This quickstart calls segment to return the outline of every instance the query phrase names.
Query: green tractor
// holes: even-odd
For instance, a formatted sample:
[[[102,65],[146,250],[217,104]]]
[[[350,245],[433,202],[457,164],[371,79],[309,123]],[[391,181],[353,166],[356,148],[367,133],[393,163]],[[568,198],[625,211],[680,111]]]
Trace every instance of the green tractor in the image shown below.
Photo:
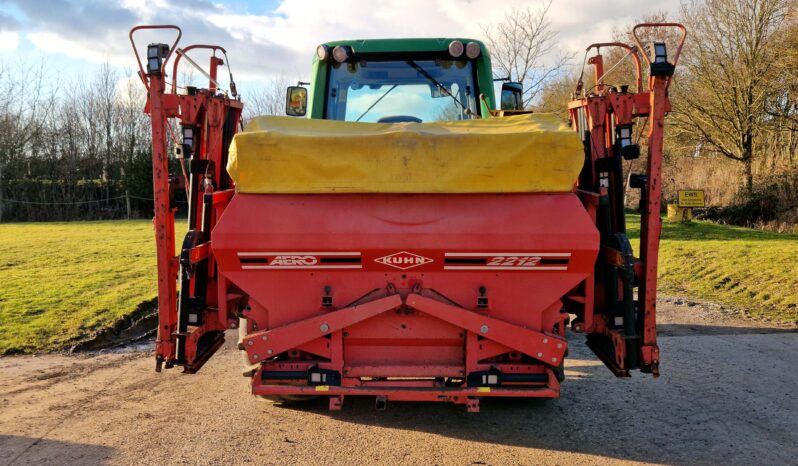
[[[492,68],[489,54],[483,42],[467,39],[381,39],[327,42],[318,46],[313,61],[309,89],[301,85],[289,87],[286,100],[286,113],[291,116],[344,121],[391,123],[400,122],[423,122],[457,120],[490,117],[496,106]],[[501,110],[510,112],[523,110],[522,87],[520,83],[504,82],[501,93]]]

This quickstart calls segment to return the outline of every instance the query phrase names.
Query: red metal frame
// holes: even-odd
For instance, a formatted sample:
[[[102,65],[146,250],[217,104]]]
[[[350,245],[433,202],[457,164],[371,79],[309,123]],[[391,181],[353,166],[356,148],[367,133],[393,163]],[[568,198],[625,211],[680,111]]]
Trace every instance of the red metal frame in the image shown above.
[[[177,94],[177,67],[180,55],[174,61],[171,89],[167,91],[165,70],[170,59],[174,54],[182,34],[179,26],[137,26],[132,29],[129,36],[139,68],[139,75],[149,92],[145,111],[151,115],[152,124],[153,177],[155,216],[154,220],[158,271],[159,322],[156,346],[157,370],[164,364],[169,368],[175,363],[183,365],[186,371],[193,372],[199,369],[223,342],[222,332],[229,327],[228,317],[217,312],[215,260],[210,245],[210,232],[232,196],[232,185],[225,171],[226,146],[239,126],[243,103],[218,92],[214,83],[209,83],[208,89],[200,89],[184,94]],[[197,244],[183,245],[188,259],[183,265],[175,254],[175,208],[173,201],[178,190],[178,183],[169,174],[168,138],[175,135],[168,122],[171,118],[181,125],[193,128],[195,144],[187,158],[191,176],[184,182],[188,202],[189,230],[197,233]],[[158,70],[145,70],[135,43],[135,33],[143,29],[158,30],[175,30],[177,34]],[[186,278],[180,290],[192,299],[186,301],[194,306],[203,323],[189,330],[181,328],[181,316],[178,310],[177,282],[179,273]],[[224,63],[219,57],[211,56],[209,68],[210,77],[215,81],[218,67]],[[182,51],[202,48],[225,52],[222,47],[192,44]],[[209,208],[204,208],[206,196],[210,196]],[[174,146],[181,146],[183,142],[174,140]]]
[[[643,304],[644,316],[642,355],[644,361],[653,365],[655,372],[659,361],[659,352],[656,342],[656,302],[658,255],[661,230],[661,197],[662,185],[661,180],[665,113],[671,109],[667,91],[672,80],[672,76],[649,76],[649,104],[650,112],[648,132],[648,141],[649,153],[646,170],[649,175],[648,191],[645,196],[646,204],[642,212],[641,225],[641,261],[643,265],[641,276],[644,285],[640,293],[640,300]],[[677,66],[686,35],[686,27],[677,23],[643,23],[633,27],[633,36],[639,49],[643,49],[636,31],[642,28],[655,28],[668,27],[681,29],[682,34],[673,61],[673,66]],[[644,54],[647,63],[651,65],[650,57]]]
[[[587,60],[595,69],[596,81],[593,92],[569,103],[572,126],[585,137],[585,144],[589,151],[587,167],[580,179],[579,188],[585,190],[582,200],[595,205],[594,195],[604,200],[606,206],[597,221],[602,237],[602,257],[598,262],[620,270],[627,267],[634,282],[625,291],[619,277],[599,266],[596,275],[588,280],[597,289],[595,306],[573,306],[578,317],[573,329],[591,334],[591,349],[618,375],[628,375],[629,369],[638,368],[658,376],[659,364],[659,351],[656,341],[656,297],[658,253],[661,228],[660,220],[664,116],[671,109],[667,93],[686,35],[685,27],[676,23],[643,23],[634,27],[633,34],[636,43],[634,47],[618,42],[591,45],[588,49],[612,46],[624,48],[635,60],[638,93],[631,93],[605,86],[601,80],[604,74],[603,57],[598,53]],[[622,161],[614,133],[618,125],[631,125],[640,117],[646,117],[648,124],[646,169],[643,177],[637,177],[643,201],[641,207],[640,257],[624,265],[625,255],[616,244],[609,244],[610,238],[625,237],[623,197],[616,195],[624,189]],[[672,63],[664,65],[666,70],[655,70],[636,33],[643,28],[672,28],[679,28],[682,32]],[[616,293],[620,300],[628,300],[633,307],[636,334],[630,335],[618,329],[614,321],[615,301],[609,297]],[[639,52],[651,68],[646,91],[642,89]],[[633,299],[633,287],[639,284],[639,298]],[[609,221],[604,225],[600,222],[602,213]]]
[[[138,59],[133,34],[140,29],[176,29],[178,37],[163,56],[161,66],[146,71],[139,60],[140,75],[149,92],[146,110],[152,117],[156,247],[158,260],[159,322],[156,350],[157,369],[179,365],[188,373],[196,372],[223,343],[225,330],[242,326],[239,346],[248,361],[253,394],[267,396],[328,396],[331,409],[340,409],[346,395],[370,395],[382,400],[451,401],[477,411],[482,397],[558,397],[567,347],[565,328],[570,313],[577,315],[571,328],[588,334],[588,345],[620,377],[634,368],[658,374],[655,311],[663,120],[669,108],[666,91],[672,74],[650,73],[648,89],[643,91],[639,42],[636,47],[617,42],[593,44],[587,50],[620,46],[635,60],[637,93],[620,91],[600,82],[605,69],[601,54],[589,58],[597,77],[593,92],[569,104],[573,127],[585,137],[587,163],[572,193],[360,195],[237,194],[225,171],[227,149],[240,124],[242,105],[231,82],[230,96],[216,88],[221,46],[197,44],[177,50],[181,32],[176,26],[141,26],[131,30],[131,42]],[[642,257],[634,259],[625,236],[624,208],[618,194],[623,184],[620,150],[613,134],[617,125],[632,125],[640,116],[649,118],[648,157],[643,189]],[[194,136],[178,142],[188,163],[187,195],[189,231],[177,257],[175,248],[173,199],[179,185],[169,174],[168,138],[173,119]],[[211,50],[208,88],[177,93],[178,61],[194,48]],[[171,82],[167,90],[165,70],[176,49]],[[678,26],[644,24],[634,28]]]

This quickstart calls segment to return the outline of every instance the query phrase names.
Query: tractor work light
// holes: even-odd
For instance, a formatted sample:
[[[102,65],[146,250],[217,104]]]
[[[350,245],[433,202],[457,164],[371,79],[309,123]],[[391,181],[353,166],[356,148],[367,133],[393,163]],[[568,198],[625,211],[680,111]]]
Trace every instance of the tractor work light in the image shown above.
[[[324,44],[322,44],[317,47],[316,52],[318,59],[322,61],[326,61],[330,56],[330,47]]]
[[[165,44],[149,44],[147,50],[147,74],[160,73],[163,59],[166,58],[169,51],[169,46]]]
[[[654,42],[649,45],[649,55],[653,64],[660,64],[667,63],[667,53],[666,44],[663,42]]]
[[[195,135],[195,130],[194,126],[190,125],[182,125],[182,153],[183,157],[190,159],[192,157],[194,145]]]
[[[346,62],[351,57],[352,53],[352,49],[347,46],[336,46],[332,51],[333,58],[340,63]]]
[[[465,46],[465,50],[466,56],[470,59],[475,59],[480,55],[481,51],[480,45],[476,42],[471,41]]]
[[[616,126],[616,139],[620,142],[621,147],[625,147],[632,144],[632,125],[620,125],[620,124]]]
[[[448,50],[450,55],[455,58],[458,58],[463,55],[464,51],[465,51],[465,47],[462,42],[458,40],[455,40],[449,43]]]
[[[626,160],[633,160],[639,158],[640,154],[640,150],[639,145],[632,143],[632,124],[617,124],[615,130],[616,144],[621,156]]]
[[[646,55],[650,61],[650,76],[673,76],[674,65],[668,62],[666,46],[665,42],[652,42],[647,45],[647,51]]]

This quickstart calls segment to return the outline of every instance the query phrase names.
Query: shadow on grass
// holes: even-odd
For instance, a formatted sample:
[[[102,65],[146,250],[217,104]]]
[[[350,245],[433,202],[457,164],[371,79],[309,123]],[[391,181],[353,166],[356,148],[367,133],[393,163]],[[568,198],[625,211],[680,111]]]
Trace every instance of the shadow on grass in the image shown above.
[[[794,242],[798,241],[798,235],[765,231],[733,226],[716,224],[702,221],[696,221],[688,223],[669,223],[663,219],[662,240],[687,241],[783,241]],[[627,235],[631,238],[639,238],[640,232],[640,216],[636,214],[627,214]]]

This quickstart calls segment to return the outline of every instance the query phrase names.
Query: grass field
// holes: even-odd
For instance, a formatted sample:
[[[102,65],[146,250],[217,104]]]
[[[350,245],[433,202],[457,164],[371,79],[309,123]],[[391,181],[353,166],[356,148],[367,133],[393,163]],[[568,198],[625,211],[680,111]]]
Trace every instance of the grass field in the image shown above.
[[[0,262],[0,354],[64,349],[94,331],[113,324],[119,318],[134,311],[140,303],[153,299],[156,295],[154,245],[151,222],[145,220],[124,221],[7,224],[0,225],[0,242],[3,252]],[[709,300],[747,310],[751,315],[782,321],[798,321],[798,235],[788,235],[698,222],[691,224],[665,224],[660,258],[660,288],[664,293]],[[636,236],[639,229],[639,216],[629,216],[629,236]]]
[[[122,221],[0,224],[0,242],[3,252],[0,258],[0,353],[61,349],[68,346],[93,331],[111,324],[119,317],[132,312],[142,302],[157,297],[152,222],[144,220]]]
[[[663,223],[658,287],[663,293],[703,299],[745,310],[752,316],[782,322],[798,322],[798,236],[696,221],[688,224]],[[629,237],[639,236],[639,215],[629,215]],[[638,241],[632,240],[634,251],[638,252]]]

